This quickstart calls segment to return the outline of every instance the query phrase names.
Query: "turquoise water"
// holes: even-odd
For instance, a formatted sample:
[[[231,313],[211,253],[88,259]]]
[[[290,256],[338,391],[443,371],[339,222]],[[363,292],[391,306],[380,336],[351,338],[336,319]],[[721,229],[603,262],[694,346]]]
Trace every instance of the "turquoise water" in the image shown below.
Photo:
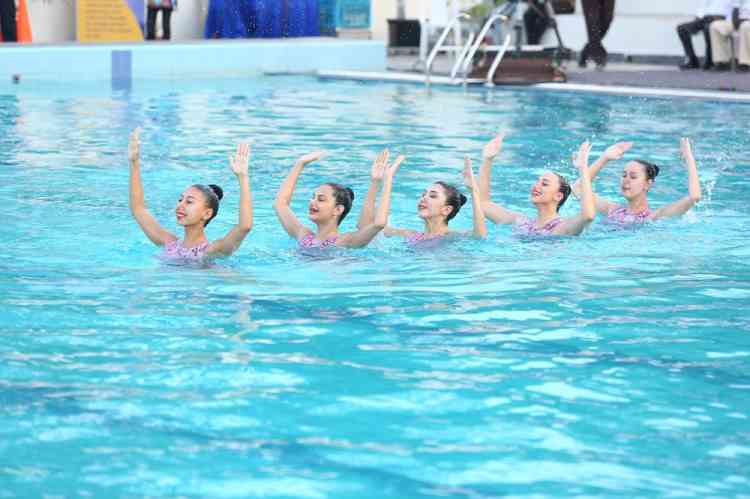
[[[0,259],[0,497],[359,497],[748,497],[750,493],[750,251],[747,234],[747,199],[750,189],[750,105],[501,90],[464,92],[410,86],[320,82],[306,76],[248,81],[169,82],[139,83],[127,94],[95,86],[0,86],[0,204],[5,208]],[[366,188],[371,160],[386,145],[409,156],[396,179],[391,224],[418,229],[416,198],[428,182],[440,179],[459,183],[463,156],[470,153],[478,166],[482,145],[499,129],[509,133],[493,179],[494,198],[532,215],[528,192],[538,173],[549,167],[573,177],[570,154],[584,138],[593,140],[595,153],[616,140],[635,139],[635,153],[663,165],[650,202],[656,207],[686,194],[686,175],[677,151],[680,136],[693,136],[705,200],[683,218],[623,232],[596,223],[580,238],[530,242],[515,239],[508,227],[492,226],[486,242],[462,241],[430,251],[413,251],[394,239],[378,239],[370,248],[317,259],[300,255],[276,221],[270,203],[296,156],[323,147],[330,156],[303,172],[293,206],[303,215],[313,187],[331,178],[352,185],[358,196],[344,229],[352,229]],[[172,207],[185,186],[197,182],[221,184],[227,193],[218,217],[208,228],[209,238],[221,237],[236,221],[238,190],[225,158],[239,139],[255,139],[251,170],[256,225],[238,254],[208,269],[164,266],[127,211],[127,133],[137,125],[143,126],[143,173],[147,203],[164,225],[176,231]],[[621,161],[604,169],[595,190],[617,200]],[[451,224],[468,230],[468,209]],[[573,199],[563,212],[572,214],[578,207]]]

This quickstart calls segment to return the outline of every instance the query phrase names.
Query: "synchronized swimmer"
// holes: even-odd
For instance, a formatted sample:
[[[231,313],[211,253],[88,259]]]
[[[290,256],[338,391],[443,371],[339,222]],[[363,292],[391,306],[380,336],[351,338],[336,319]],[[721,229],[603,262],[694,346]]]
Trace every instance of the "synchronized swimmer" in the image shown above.
[[[510,210],[491,200],[490,186],[492,165],[502,150],[504,135],[500,134],[484,146],[478,181],[474,175],[471,160],[467,157],[464,162],[463,178],[472,198],[473,231],[467,232],[450,231],[448,225],[468,200],[455,186],[441,181],[433,182],[421,195],[417,204],[417,213],[425,226],[422,231],[389,227],[388,222],[394,177],[406,157],[400,155],[390,164],[390,152],[386,149],[374,159],[370,176],[370,183],[355,232],[339,233],[339,226],[350,211],[355,193],[349,188],[334,182],[324,183],[315,190],[308,205],[308,218],[316,227],[315,231],[303,226],[290,207],[298,179],[305,167],[323,158],[323,150],[300,156],[280,187],[273,206],[282,227],[303,248],[324,248],[329,247],[358,248],[366,246],[381,232],[388,236],[401,236],[410,244],[468,236],[483,240],[487,235],[485,217],[497,224],[512,224],[520,236],[549,236],[580,235],[600,212],[611,223],[631,225],[684,214],[701,199],[701,191],[697,168],[690,141],[686,138],[681,139],[681,153],[688,172],[688,196],[652,211],[649,206],[647,194],[660,170],[656,165],[641,159],[630,161],[625,166],[620,184],[621,192],[628,206],[615,204],[593,193],[592,181],[608,162],[621,159],[632,146],[633,142],[620,142],[609,147],[593,165],[588,164],[591,143],[584,142],[572,158],[580,176],[571,187],[562,175],[545,171],[531,188],[530,201],[537,211],[535,219]],[[229,157],[230,166],[240,185],[239,222],[222,238],[209,243],[204,228],[217,215],[223,192],[217,185],[192,185],[182,193],[175,208],[176,222],[184,228],[183,240],[162,227],[146,208],[140,173],[140,127],[131,133],[128,151],[130,170],[130,209],[142,230],[153,243],[163,247],[163,257],[197,261],[230,255],[237,250],[253,226],[253,212],[249,178],[250,145],[240,142],[235,154]],[[566,218],[560,217],[559,211],[571,193],[580,201],[579,214]],[[381,199],[376,210],[378,192]]]

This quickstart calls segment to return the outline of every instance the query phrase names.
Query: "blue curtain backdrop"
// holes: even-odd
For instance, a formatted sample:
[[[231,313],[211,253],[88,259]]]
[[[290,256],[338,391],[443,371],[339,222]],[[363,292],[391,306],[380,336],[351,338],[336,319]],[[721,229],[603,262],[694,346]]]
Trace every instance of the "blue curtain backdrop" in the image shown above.
[[[269,38],[315,36],[320,36],[320,15],[319,0],[210,0],[205,29],[205,38]]]

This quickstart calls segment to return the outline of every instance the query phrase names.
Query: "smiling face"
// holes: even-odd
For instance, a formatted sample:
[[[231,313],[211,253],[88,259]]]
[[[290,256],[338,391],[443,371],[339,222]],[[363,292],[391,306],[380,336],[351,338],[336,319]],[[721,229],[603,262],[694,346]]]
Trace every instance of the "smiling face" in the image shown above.
[[[446,218],[452,212],[453,208],[447,204],[447,197],[445,189],[441,185],[436,183],[428,187],[422,194],[419,199],[417,206],[418,216],[424,220]]]
[[[624,197],[628,200],[636,199],[641,196],[645,196],[653,183],[653,180],[649,180],[646,173],[646,169],[644,165],[635,161],[629,161],[625,167],[621,179],[621,191]]]
[[[535,205],[539,205],[554,204],[556,207],[564,197],[560,190],[561,185],[559,177],[552,172],[545,172],[539,177],[537,181],[532,187],[530,194],[530,200]]]
[[[333,188],[329,185],[325,184],[318,187],[314,193],[309,203],[308,210],[309,219],[317,224],[327,223],[332,219],[336,220],[340,217],[344,210],[343,205],[337,205]]]
[[[185,227],[197,224],[204,225],[211,218],[213,211],[208,205],[206,201],[205,196],[200,190],[194,187],[190,187],[182,193],[175,208],[175,213],[178,224]]]

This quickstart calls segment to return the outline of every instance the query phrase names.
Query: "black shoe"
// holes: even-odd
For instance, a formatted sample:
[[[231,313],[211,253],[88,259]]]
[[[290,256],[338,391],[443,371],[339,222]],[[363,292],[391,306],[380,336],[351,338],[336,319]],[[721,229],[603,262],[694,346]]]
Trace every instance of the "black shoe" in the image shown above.
[[[578,63],[578,67],[581,68],[586,68],[587,66],[587,60],[586,55],[583,51],[579,54]]]
[[[737,71],[740,72],[745,73],[750,72],[750,65],[744,64],[738,64],[737,67]]]
[[[705,71],[710,70],[714,68],[714,66],[713,62],[704,62],[702,69]]]
[[[700,66],[698,61],[689,59],[679,65],[679,69],[684,70],[689,70],[698,69]]]
[[[719,62],[714,65],[713,70],[717,72],[723,72],[728,71],[732,68],[731,67],[730,63],[726,62]]]

